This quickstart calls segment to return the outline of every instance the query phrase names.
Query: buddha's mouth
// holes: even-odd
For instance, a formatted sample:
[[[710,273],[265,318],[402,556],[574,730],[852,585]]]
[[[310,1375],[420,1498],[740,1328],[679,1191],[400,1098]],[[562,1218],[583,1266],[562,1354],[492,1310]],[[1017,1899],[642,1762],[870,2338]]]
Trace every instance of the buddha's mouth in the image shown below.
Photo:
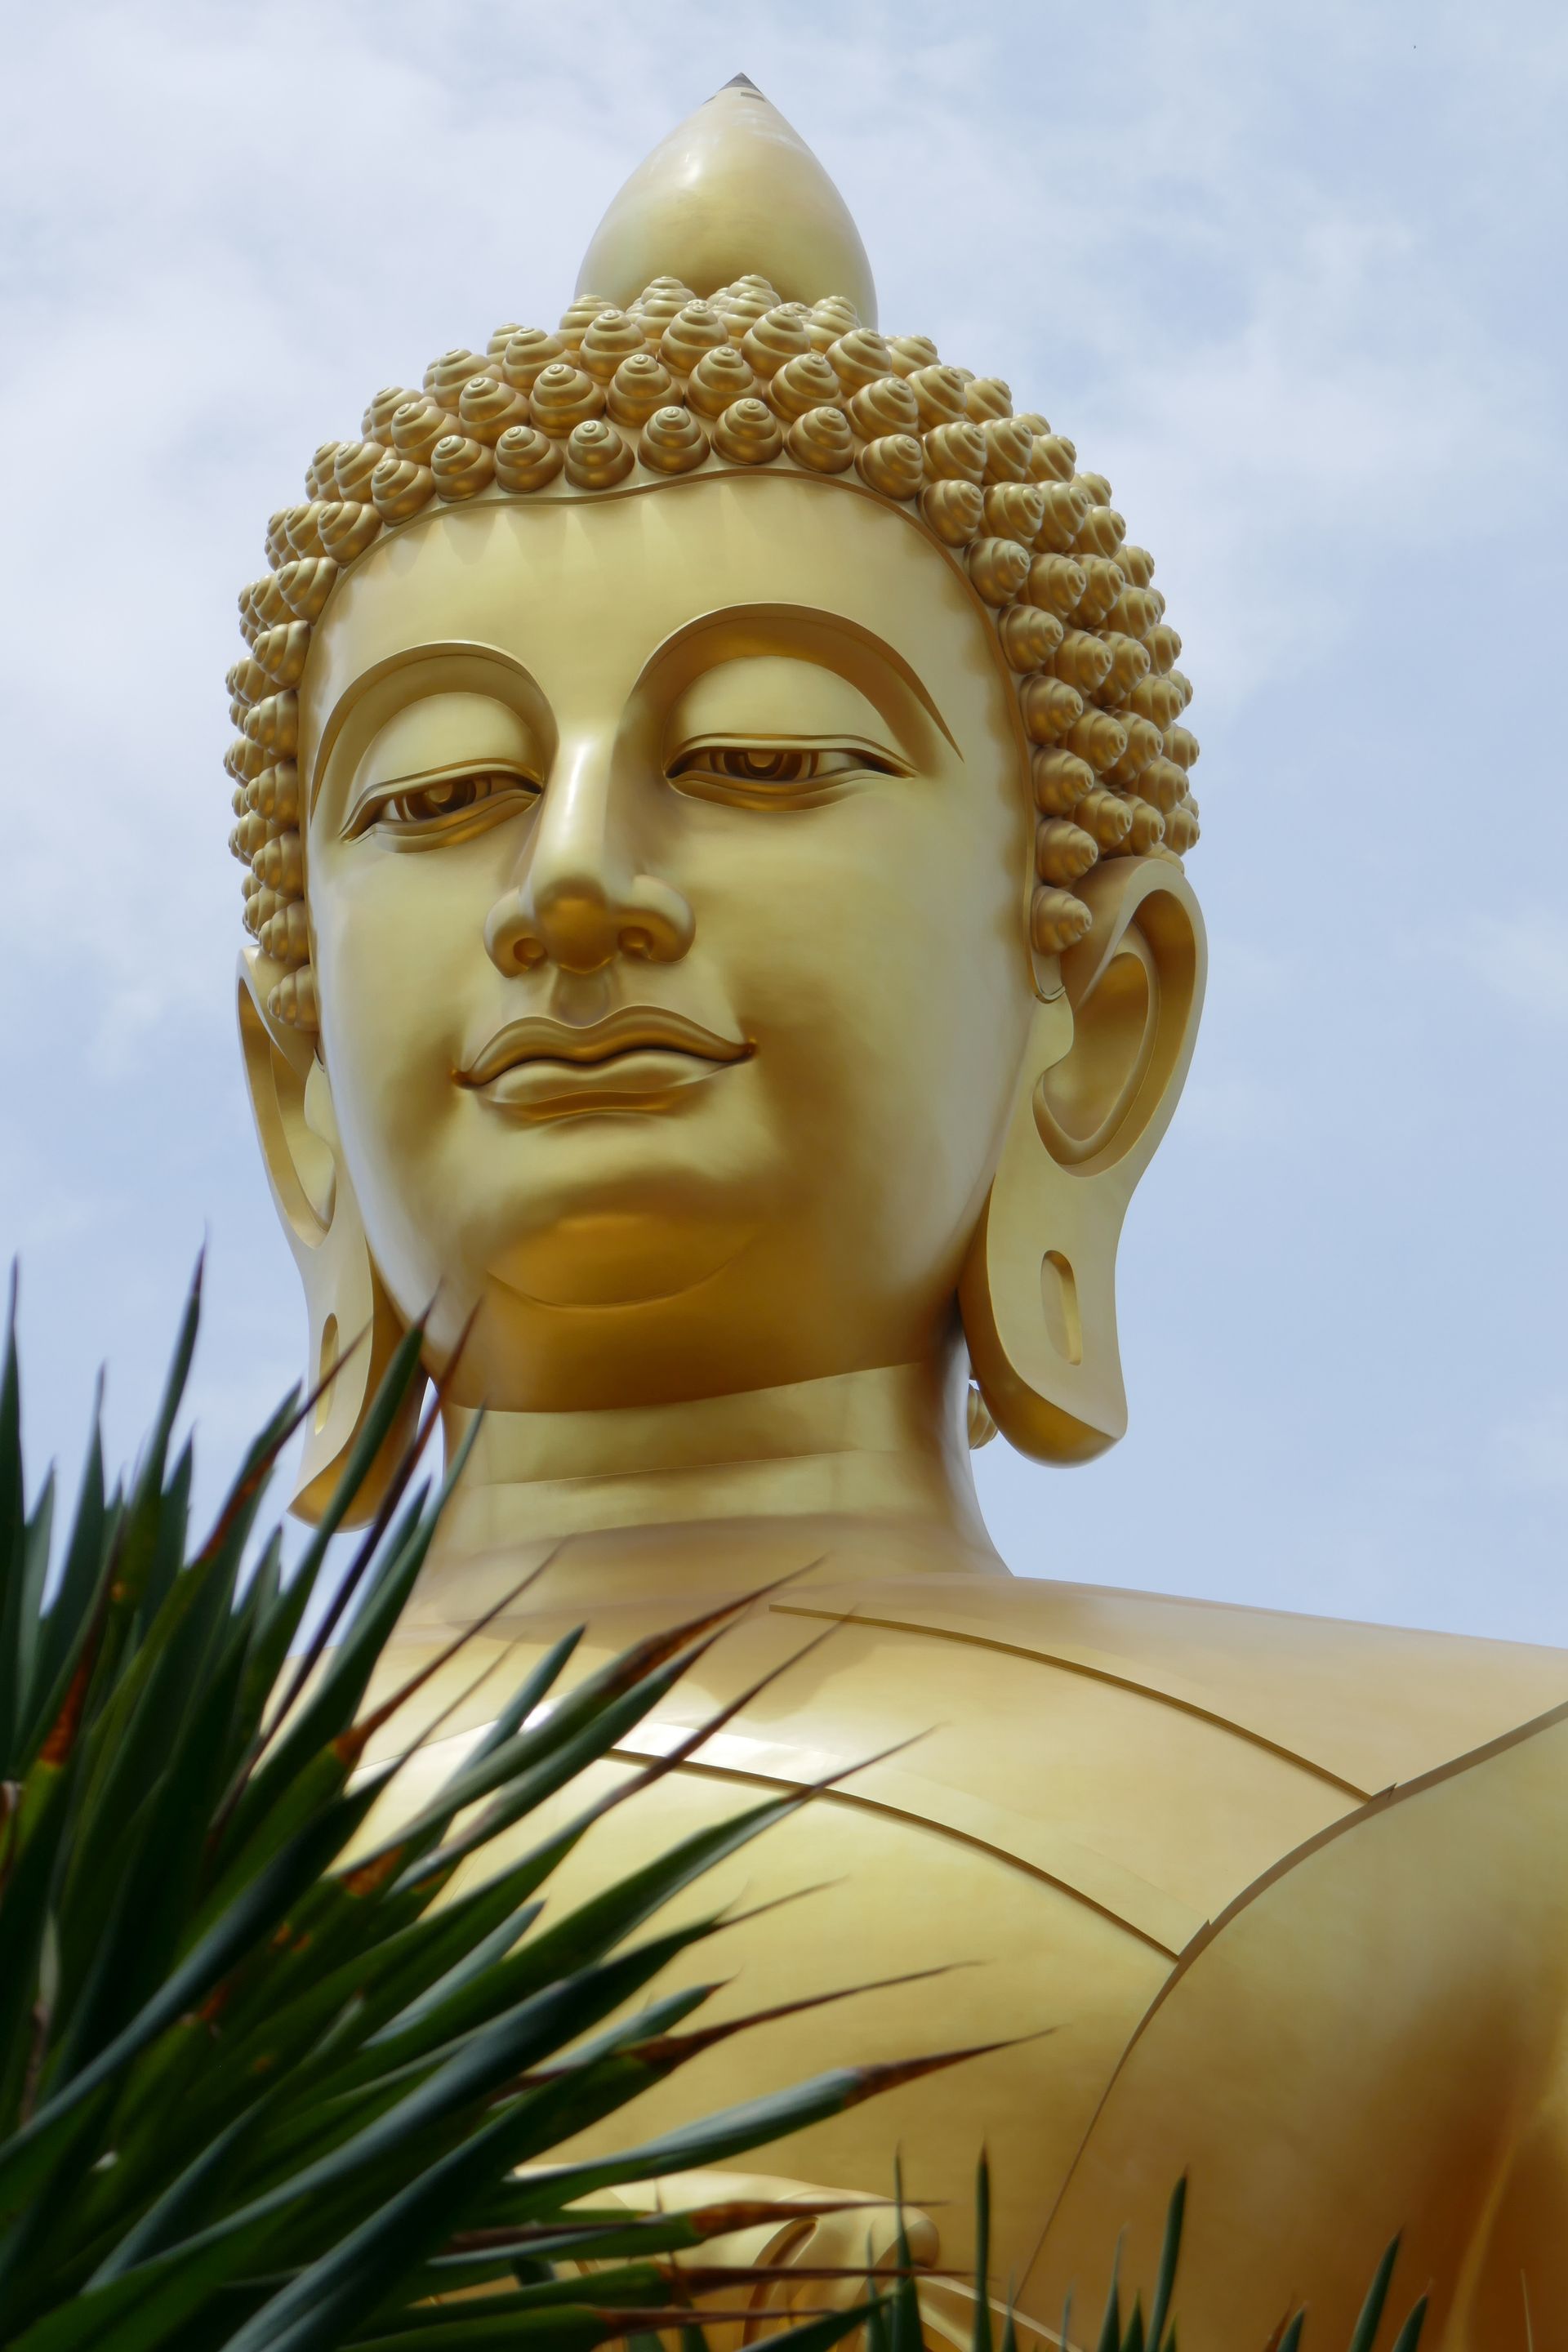
[[[682,1014],[649,1007],[626,1007],[591,1024],[575,1025],[544,1014],[524,1016],[499,1032],[467,1067],[454,1074],[458,1083],[507,1108],[549,1116],[584,1110],[652,1108],[658,1100],[749,1057],[752,1049],[744,1039],[722,1036]]]

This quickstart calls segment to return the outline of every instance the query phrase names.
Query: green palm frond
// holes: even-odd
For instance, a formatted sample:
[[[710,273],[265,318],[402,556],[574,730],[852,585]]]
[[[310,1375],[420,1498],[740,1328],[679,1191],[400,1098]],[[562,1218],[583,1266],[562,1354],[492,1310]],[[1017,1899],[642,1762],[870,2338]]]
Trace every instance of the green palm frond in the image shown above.
[[[310,1401],[287,1400],[252,1446],[207,1538],[190,1545],[191,1449],[173,1445],[200,1314],[197,1269],[153,1430],[129,1485],[110,1491],[95,1429],[71,1528],[51,1574],[52,1479],[26,1507],[13,1301],[0,1391],[0,2340],[27,2352],[325,2352],[334,2347],[525,2344],[557,2352],[692,2322],[673,2257],[741,2225],[731,2206],[638,2221],[584,2205],[597,2190],[724,2161],[951,2059],[837,2071],[595,2161],[552,2162],[552,2151],[741,2026],[679,2031],[717,1988],[703,1984],[635,2010],[662,1969],[728,1924],[719,1909],[674,1931],[656,1925],[668,1899],[808,1799],[771,1800],[689,1838],[546,1927],[540,1893],[597,1816],[671,1768],[668,1758],[530,1843],[529,1819],[646,1717],[735,1612],[722,1609],[644,1643],[561,1692],[574,1639],[554,1646],[441,1787],[366,1849],[364,1825],[401,1766],[365,1763],[368,1742],[414,1698],[422,1676],[368,1715],[364,1697],[462,1463],[437,1486],[419,1469],[434,1413],[403,1458],[317,1637],[294,1655],[335,1534],[418,1372],[419,1332],[411,1332],[387,1375],[336,1496],[291,1575],[256,1526],[268,1475]],[[822,2352],[865,2320],[865,2308],[808,2319],[776,2340],[798,2352]]]

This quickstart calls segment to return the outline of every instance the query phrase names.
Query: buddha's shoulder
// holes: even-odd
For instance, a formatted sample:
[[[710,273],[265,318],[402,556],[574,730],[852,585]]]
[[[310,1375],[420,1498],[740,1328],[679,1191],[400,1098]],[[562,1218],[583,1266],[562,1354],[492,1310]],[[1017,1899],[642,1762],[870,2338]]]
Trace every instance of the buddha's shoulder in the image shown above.
[[[997,1659],[999,1682],[1017,1685],[1005,1660],[1083,1676],[1167,1704],[1279,1752],[1366,1794],[1436,1769],[1568,1701],[1568,1650],[1351,1622],[1091,1585],[1019,1578],[923,1576],[803,1587],[779,1598],[770,1613],[803,1621],[848,1618],[902,1650],[901,1675],[941,1682],[958,1648]]]

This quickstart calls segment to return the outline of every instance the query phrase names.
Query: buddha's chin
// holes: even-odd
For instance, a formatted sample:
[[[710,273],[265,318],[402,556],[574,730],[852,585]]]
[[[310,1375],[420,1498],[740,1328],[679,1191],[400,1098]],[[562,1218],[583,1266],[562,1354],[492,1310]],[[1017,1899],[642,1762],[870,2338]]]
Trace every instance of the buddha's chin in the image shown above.
[[[714,1278],[736,1259],[752,1236],[752,1226],[712,1217],[669,1223],[635,1213],[605,1210],[563,1216],[542,1229],[512,1241],[489,1265],[492,1280],[524,1301],[550,1310],[635,1308],[674,1299]]]

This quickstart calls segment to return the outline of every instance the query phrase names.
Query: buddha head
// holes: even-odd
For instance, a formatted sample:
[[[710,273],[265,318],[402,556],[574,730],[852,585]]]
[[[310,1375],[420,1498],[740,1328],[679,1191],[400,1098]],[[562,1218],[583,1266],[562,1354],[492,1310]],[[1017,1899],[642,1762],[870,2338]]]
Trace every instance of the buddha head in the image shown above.
[[[235,852],[245,870],[239,1026],[268,1174],[308,1297],[312,1377],[345,1359],[320,1401],[297,1507],[318,1508],[401,1331],[422,1318],[433,1369],[465,1339],[453,1394],[511,1412],[675,1403],[968,1353],[970,1429],[1061,1462],[1098,1453],[1124,1428],[1113,1280],[1122,1214],[1180,1092],[1202,998],[1202,927],[1183,864],[1197,835],[1179,641],[1103,478],[1002,383],[944,362],[928,340],[879,332],[869,268],[842,200],[787,124],[742,80],[703,107],[634,174],[593,240],[578,294],[552,331],[510,323],[372,399],[357,436],[317,449],[300,501],[271,518],[266,573],[240,594],[247,654],[231,673]]]

